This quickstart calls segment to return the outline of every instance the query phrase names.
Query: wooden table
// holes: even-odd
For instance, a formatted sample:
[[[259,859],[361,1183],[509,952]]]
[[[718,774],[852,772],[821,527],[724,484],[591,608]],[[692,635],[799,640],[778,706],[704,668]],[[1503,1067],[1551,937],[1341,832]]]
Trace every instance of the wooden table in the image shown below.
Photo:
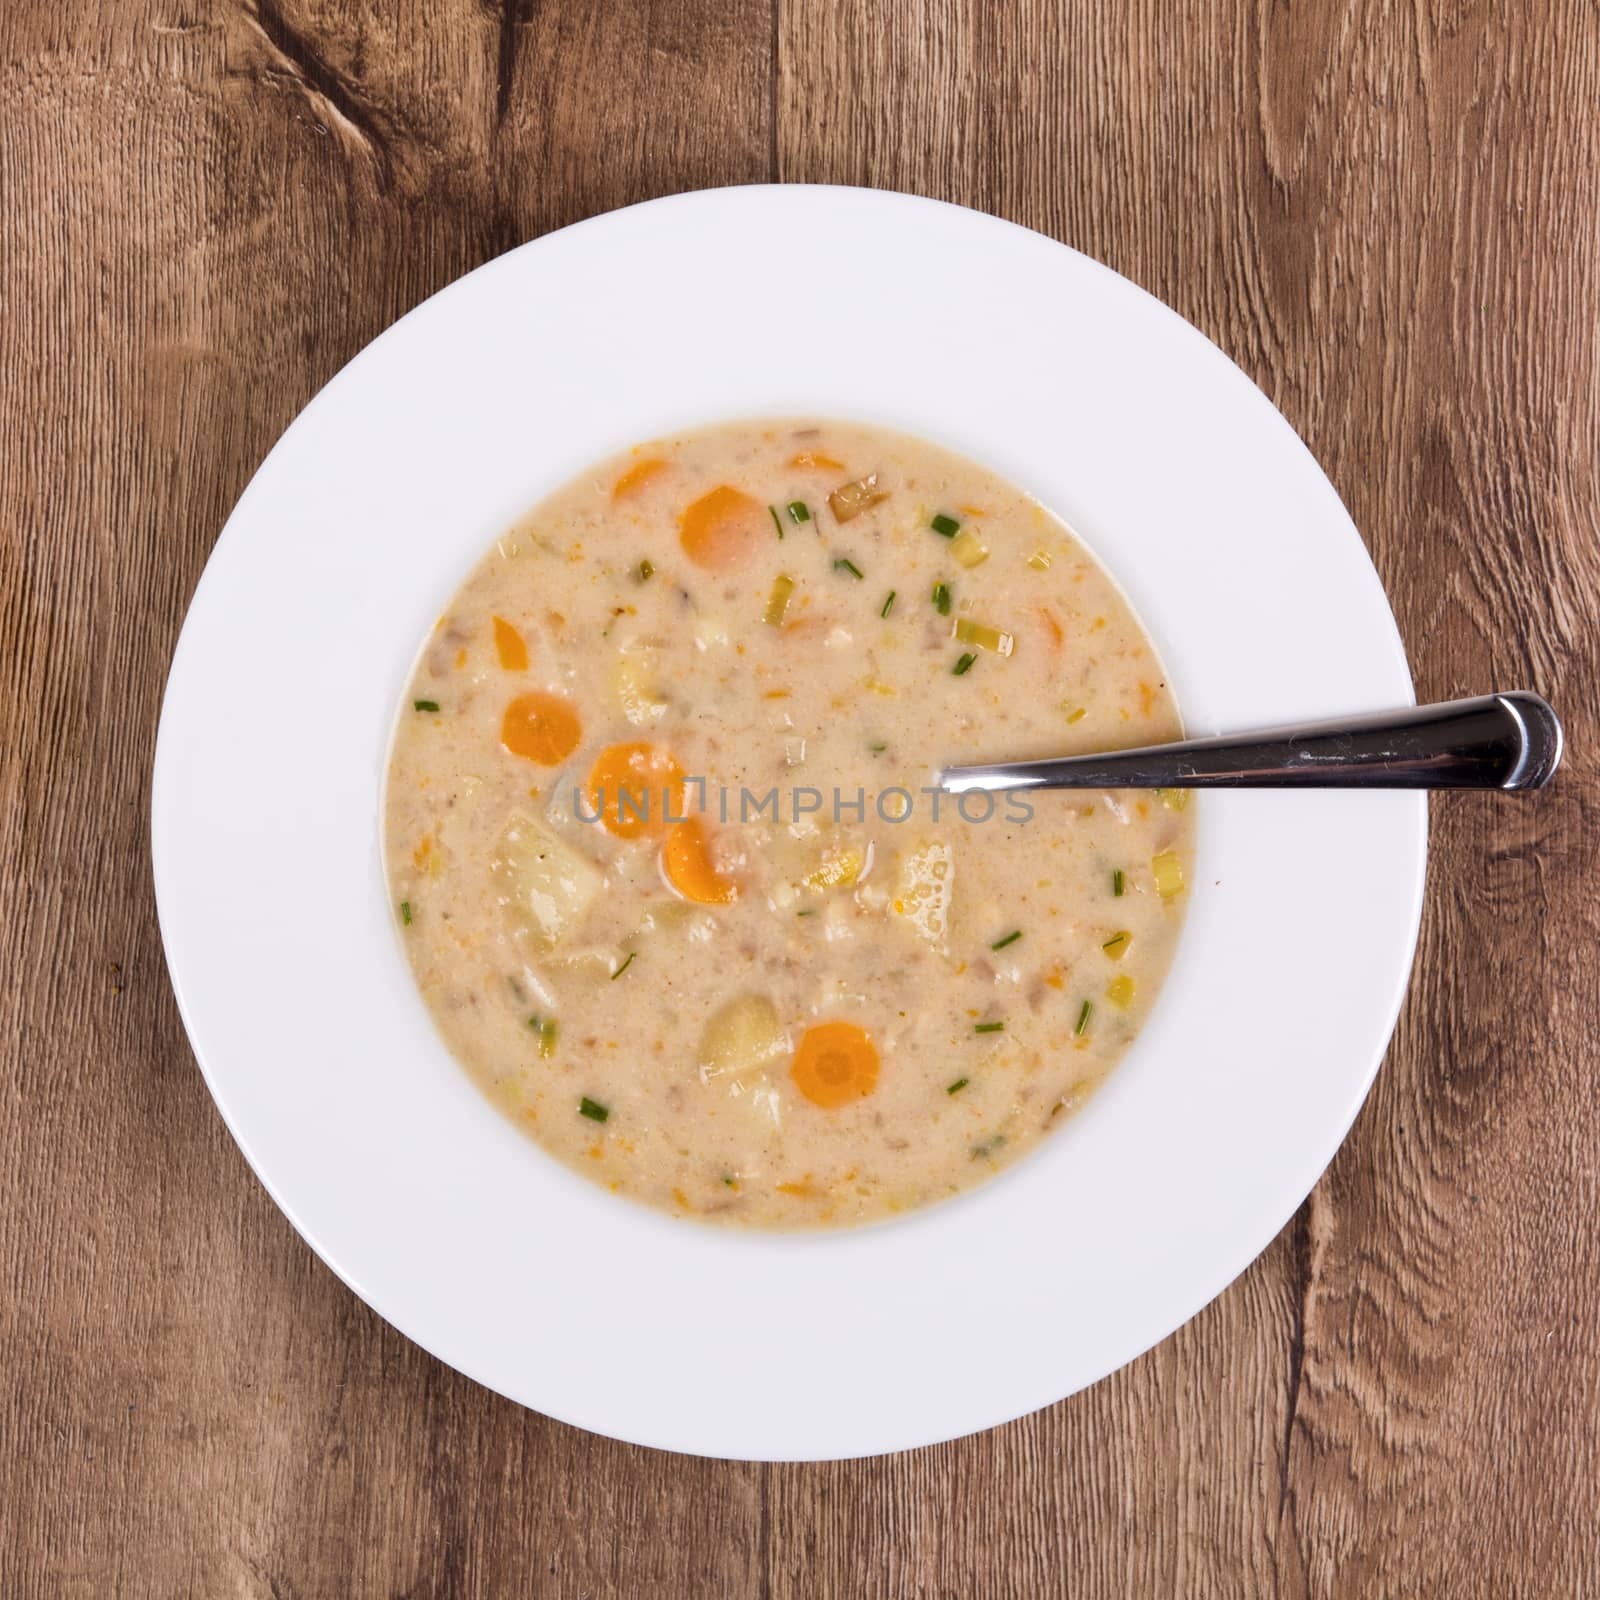
[[[0,549],[3,1024],[0,1591],[4,1596],[490,1596],[1575,1595],[1600,1591],[1600,1157],[1597,1088],[1600,663],[1600,12],[1579,0],[1339,4],[1337,0],[940,0],[872,6],[801,0],[9,0],[0,11]],[[611,1444],[518,1409],[451,1372],[392,1332],[319,1265],[247,1171],[194,1070],[163,968],[147,863],[147,781],[161,686],[187,599],[231,504],[280,430],[348,357],[423,296],[515,243],[605,209],[678,189],[776,179],[884,185],[957,200],[1038,227],[1125,272],[1209,332],[1288,413],[1349,504],[1393,598],[1423,698],[1526,685],[1551,695],[1568,719],[1570,763],[1551,794],[1440,799],[1417,974],[1380,1082],[1328,1176],[1267,1254],[1187,1328],[1092,1391],[989,1435],[894,1458],[801,1468],[710,1463]]]

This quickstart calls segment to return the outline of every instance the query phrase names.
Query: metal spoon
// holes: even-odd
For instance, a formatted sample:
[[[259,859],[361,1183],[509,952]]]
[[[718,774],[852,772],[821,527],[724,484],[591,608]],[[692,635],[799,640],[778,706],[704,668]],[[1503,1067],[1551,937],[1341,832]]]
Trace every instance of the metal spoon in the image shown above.
[[[1051,759],[946,768],[939,776],[940,787],[949,792],[1035,788],[1128,788],[1269,787],[1529,790],[1543,787],[1556,772],[1563,750],[1563,730],[1552,708],[1537,694],[1518,691],[1409,709],[1119,751]]]

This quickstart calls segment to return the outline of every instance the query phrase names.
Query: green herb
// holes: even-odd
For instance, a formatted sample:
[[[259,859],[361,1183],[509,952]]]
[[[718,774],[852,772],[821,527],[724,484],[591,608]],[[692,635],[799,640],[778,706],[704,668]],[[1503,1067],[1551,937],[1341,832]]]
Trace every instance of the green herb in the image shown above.
[[[538,1047],[540,1056],[547,1059],[554,1055],[558,1034],[558,1023],[553,1019],[545,1020],[536,1015],[529,1018],[528,1026],[538,1035]]]
[[[891,612],[896,596],[896,591],[891,590],[888,594],[881,608],[880,613],[880,618],[887,618]]]
[[[815,908],[805,908],[796,911],[797,917],[806,917],[815,915]]]
[[[406,900],[400,903],[400,911],[403,924],[408,926],[412,924],[413,917],[410,902]]]
[[[941,582],[935,585],[932,592],[932,602],[940,615],[949,615],[951,608],[951,591],[945,583]]]
[[[1093,1011],[1092,1001],[1084,1000],[1074,1031],[1075,1036],[1082,1036],[1086,1030]]]
[[[984,1034],[1000,1032],[1004,1030],[1005,1024],[1003,1020],[977,1024],[974,1028],[975,1034]]]
[[[968,1085],[970,1080],[964,1076],[956,1080],[947,1086],[946,1094],[953,1095]]]
[[[811,516],[808,506],[802,501],[796,500],[788,503],[786,508],[791,521],[797,525],[803,524],[811,520]]]
[[[935,533],[947,538],[953,538],[960,528],[959,521],[940,512],[931,519],[930,526]]]
[[[648,581],[653,575],[655,570],[653,563],[647,559],[639,561],[637,569],[638,582]]]
[[[964,653],[952,669],[954,675],[961,676],[967,673],[976,660],[975,653]]]
[[[1005,1135],[996,1132],[991,1138],[984,1142],[972,1147],[970,1152],[972,1159],[978,1159],[985,1158],[991,1155],[1000,1147],[1006,1143]]]
[[[724,1185],[730,1187],[736,1187],[736,1179],[730,1175],[724,1175],[721,1180]]]
[[[991,944],[991,950],[998,951],[1019,940],[1022,936],[1021,930],[1014,930]]]
[[[609,1108],[585,1096],[580,1099],[579,1113],[584,1117],[601,1124],[605,1123],[609,1117]]]
[[[1125,889],[1125,874],[1120,868],[1113,872],[1112,879],[1112,892],[1114,897],[1122,897]]]
[[[769,514],[771,515],[777,535],[781,542],[784,537],[783,527],[780,520],[777,508],[769,504]]]
[[[880,742],[869,743],[869,751],[874,754],[884,753],[888,747],[886,743]]]
[[[436,713],[440,711],[440,706],[438,702],[431,700],[418,699],[413,701],[415,710],[419,712],[429,712]]]
[[[1120,931],[1102,945],[1102,950],[1108,953],[1120,953],[1129,941],[1130,935],[1125,931]]]
[[[636,956],[636,952],[630,952],[626,958],[622,963],[611,975],[611,981],[614,981],[624,973],[632,963]]]
[[[848,558],[838,558],[833,561],[833,570],[846,570],[859,581],[865,576]]]

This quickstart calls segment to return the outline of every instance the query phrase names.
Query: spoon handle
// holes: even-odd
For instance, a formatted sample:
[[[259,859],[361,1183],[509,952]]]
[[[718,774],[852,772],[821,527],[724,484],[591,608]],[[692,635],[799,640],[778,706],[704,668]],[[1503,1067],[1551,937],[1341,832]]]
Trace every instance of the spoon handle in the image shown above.
[[[1563,749],[1562,728],[1552,708],[1536,693],[1512,692],[1390,712],[1120,751],[1052,759],[949,768],[940,773],[940,787],[950,792],[1036,788],[1274,787],[1527,790],[1542,787],[1556,771]]]

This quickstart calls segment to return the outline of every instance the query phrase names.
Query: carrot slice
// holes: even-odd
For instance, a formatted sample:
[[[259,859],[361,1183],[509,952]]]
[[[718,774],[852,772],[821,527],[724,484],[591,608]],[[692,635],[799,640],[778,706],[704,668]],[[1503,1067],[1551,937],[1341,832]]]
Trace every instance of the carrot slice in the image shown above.
[[[844,470],[844,464],[836,459],[824,453],[806,451],[797,454],[788,462],[791,468],[806,470],[820,470],[837,471]]]
[[[614,500],[626,499],[636,493],[666,468],[667,464],[663,459],[647,458],[636,463],[620,476],[613,487],[612,496]]]
[[[670,826],[662,847],[662,867],[669,884],[688,901],[704,904],[726,904],[736,898],[736,883],[718,871],[711,853],[709,838],[700,818],[692,817]]]
[[[522,671],[527,669],[529,660],[528,650],[524,637],[514,625],[497,615],[492,618],[496,648],[501,668],[510,671]]]
[[[765,506],[750,496],[727,484],[713,489],[685,509],[679,519],[680,541],[686,553],[697,565],[713,570],[721,570],[736,565],[765,537],[770,535]]]
[[[565,760],[580,742],[581,726],[576,711],[568,701],[556,694],[534,691],[516,697],[507,707],[503,717],[501,736],[504,747],[512,753],[541,765],[554,766]]]
[[[675,809],[681,819],[684,776],[677,762],[666,749],[644,742],[614,744],[601,752],[590,771],[587,796],[591,813],[599,815],[608,832],[625,839],[661,835],[668,827],[668,809]]]
[[[878,1051],[865,1030],[846,1022],[828,1022],[811,1027],[803,1036],[791,1066],[791,1076],[803,1095],[811,1102],[826,1109],[834,1109],[871,1094],[876,1086],[880,1064]]]

